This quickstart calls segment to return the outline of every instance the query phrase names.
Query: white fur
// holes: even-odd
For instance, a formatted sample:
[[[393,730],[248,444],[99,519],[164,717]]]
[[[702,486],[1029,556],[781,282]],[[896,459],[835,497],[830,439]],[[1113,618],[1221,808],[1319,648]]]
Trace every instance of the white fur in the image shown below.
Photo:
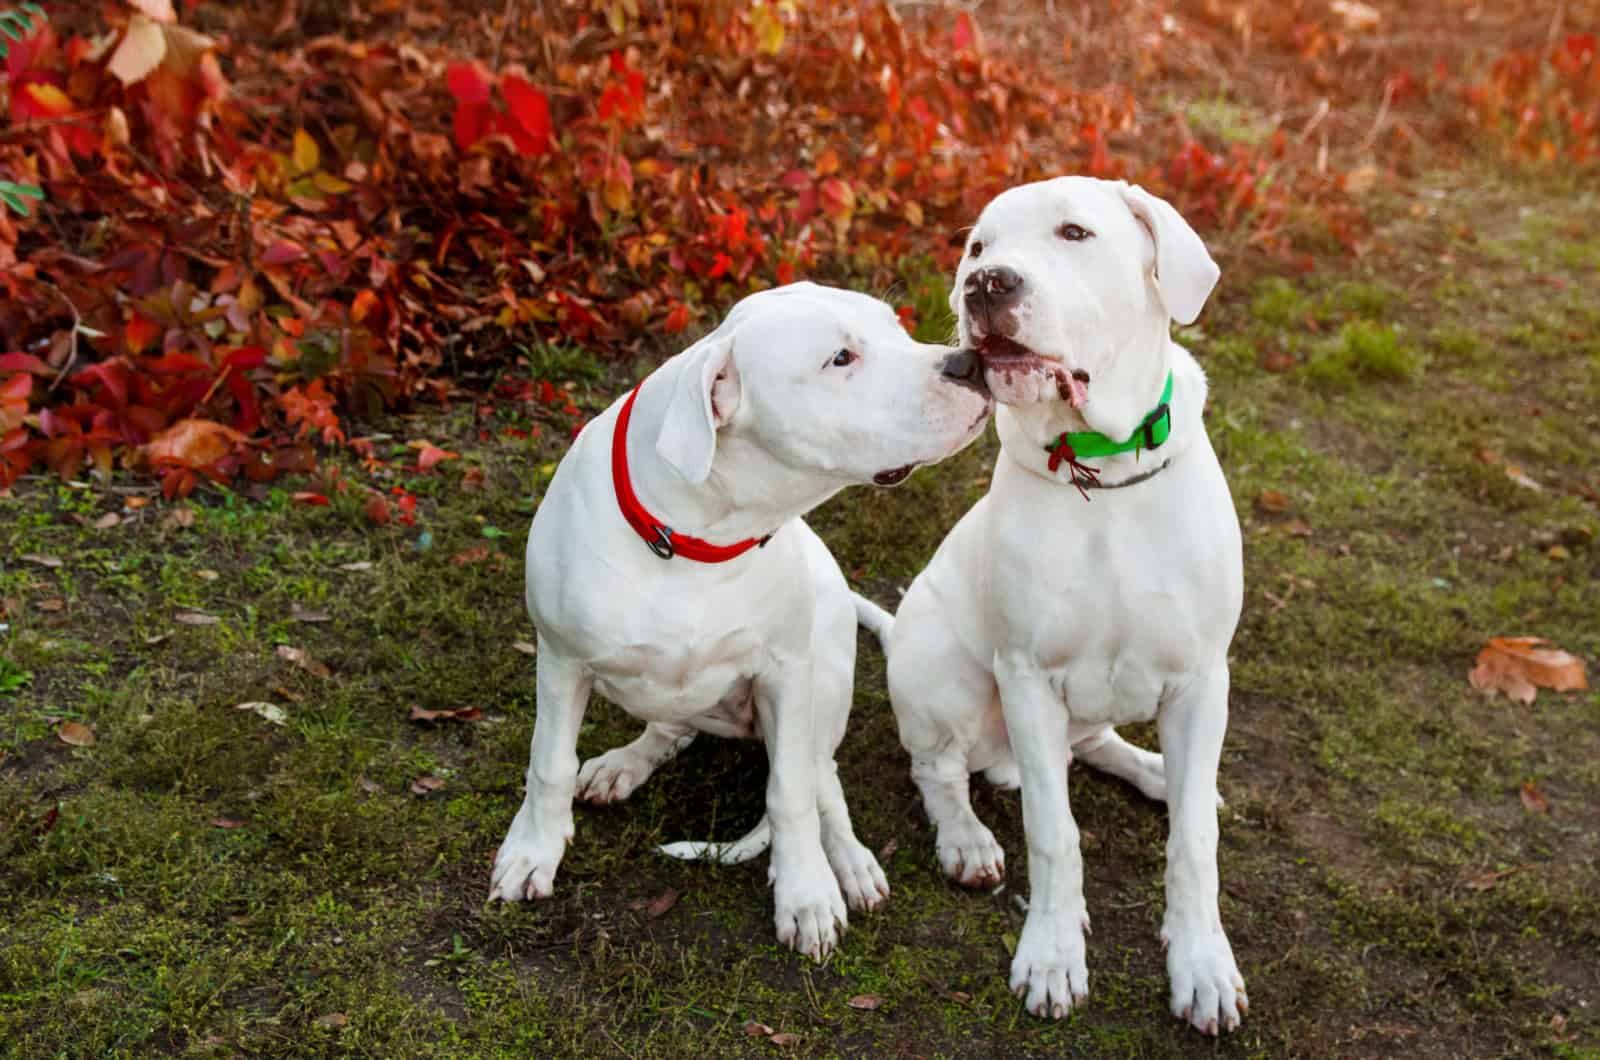
[[[1207,382],[1194,358],[1168,338],[1171,318],[1194,319],[1216,279],[1216,267],[1195,235],[1168,204],[1120,183],[1064,178],[1010,189],[986,207],[971,238],[984,244],[980,260],[963,259],[954,288],[964,346],[978,341],[960,295],[972,268],[1004,264],[1024,277],[1013,337],[1045,362],[1030,378],[989,378],[1001,406],[996,417],[1002,449],[990,491],[962,518],[912,585],[886,638],[891,699],[948,875],[968,885],[997,883],[1004,874],[1004,853],[970,807],[968,774],[982,769],[998,784],[1020,783],[1030,865],[1031,904],[1012,964],[1011,985],[1034,1014],[1059,1018],[1087,996],[1084,934],[1088,928],[1077,830],[1068,805],[1067,770],[1074,755],[1168,802],[1170,820],[1165,927],[1173,1013],[1209,1033],[1236,1026],[1248,1003],[1218,912],[1216,775],[1227,715],[1228,649],[1242,602],[1241,537],[1230,493],[1202,424]],[[1078,493],[1066,467],[1050,472],[1044,445],[1063,431],[1095,429],[1121,440],[1155,407],[1168,371],[1175,373],[1172,434],[1159,450],[1086,461],[1111,485],[1170,461],[1165,470],[1134,486]],[[1112,726],[1156,718],[1165,758],[1126,744]],[[1075,370],[1088,372],[1087,401],[1077,411],[1061,398],[1055,380]],[[1070,243],[1056,233],[1065,221],[1090,229],[1094,238]]]
[[[734,844],[673,844],[671,854],[745,860],[771,845],[778,937],[821,960],[847,922],[846,906],[873,909],[889,894],[881,868],[853,833],[832,756],[845,731],[853,684],[856,612],[844,578],[825,545],[798,517],[843,488],[904,465],[937,462],[981,434],[990,407],[987,396],[943,378],[939,369],[950,350],[911,341],[887,306],[868,296],[800,283],[745,298],[713,334],[664,364],[643,384],[633,410],[626,444],[634,489],[649,512],[679,532],[723,544],[773,533],[769,544],[720,565],[657,557],[623,519],[613,493],[610,450],[620,402],[588,425],[561,463],[533,522],[527,549],[527,604],[537,631],[537,707],[525,798],[497,855],[489,897],[511,901],[547,896],[573,828],[573,796],[604,804],[625,798],[700,732],[763,740],[771,758],[764,819],[750,835]],[[592,690],[648,723],[640,738],[578,766],[577,734]],[[860,356],[845,368],[831,364],[841,348]]]

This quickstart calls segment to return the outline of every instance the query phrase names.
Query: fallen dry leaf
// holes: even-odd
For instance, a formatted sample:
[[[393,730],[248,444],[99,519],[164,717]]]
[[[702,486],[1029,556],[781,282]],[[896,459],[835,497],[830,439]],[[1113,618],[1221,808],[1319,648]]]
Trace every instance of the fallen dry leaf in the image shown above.
[[[373,569],[374,563],[367,561],[357,561],[339,565],[338,569],[342,571],[351,572],[363,572]]]
[[[209,823],[214,827],[221,829],[230,830],[242,828],[249,824],[246,820],[227,817],[215,817],[210,819]]]
[[[451,564],[458,566],[479,563],[489,558],[492,549],[487,545],[478,545],[467,549],[451,557]]]
[[[536,646],[530,642],[519,640],[512,643],[513,649],[527,655],[532,656],[537,654]]]
[[[1566,652],[1552,647],[1542,647],[1549,642],[1537,637],[1492,638],[1478,655],[1474,669],[1469,674],[1469,681],[1473,688],[1490,695],[1500,691],[1516,702],[1533,704],[1539,687],[1563,692],[1588,688],[1583,661]]]
[[[1526,781],[1522,786],[1519,793],[1521,802],[1528,811],[1541,814],[1549,812],[1549,801],[1533,781]]]
[[[420,796],[426,796],[445,787],[446,781],[439,777],[431,774],[416,778],[408,785],[411,792]]]
[[[683,892],[677,889],[670,887],[661,894],[649,900],[640,899],[630,903],[629,908],[636,912],[644,912],[648,919],[657,919],[664,915],[674,907],[681,897]]]
[[[1284,533],[1293,537],[1310,537],[1313,533],[1313,529],[1301,519],[1293,519],[1284,523],[1281,528]]]
[[[327,665],[315,659],[304,649],[286,645],[279,645],[275,651],[278,657],[320,678],[326,678],[331,677],[331,671]]]
[[[324,1027],[332,1029],[341,1029],[348,1025],[349,1020],[347,1015],[341,1012],[333,1012],[317,1017],[316,1023]]]
[[[246,436],[222,423],[192,418],[179,421],[153,437],[142,451],[144,458],[152,465],[173,465],[196,469],[212,465],[230,454],[236,445],[249,442]]]
[[[291,604],[290,617],[298,621],[308,623],[323,623],[331,621],[331,613],[322,609],[312,609],[304,608],[297,602]]]
[[[469,722],[480,721],[483,716],[481,709],[475,706],[451,709],[437,710],[425,709],[416,704],[411,704],[407,720],[416,721],[431,722],[442,719]]]
[[[244,711],[251,711],[270,723],[281,726],[287,723],[287,713],[283,708],[272,703],[261,701],[252,701],[237,704],[234,709]]]
[[[96,519],[92,524],[94,528],[103,530],[113,528],[120,524],[122,520],[120,515],[115,512],[109,512]]]
[[[364,776],[360,776],[357,782],[362,791],[370,795],[378,793],[382,791],[382,786],[378,783]]]
[[[175,509],[169,512],[162,521],[162,529],[182,529],[192,527],[196,520],[195,510],[185,507]]]
[[[875,1010],[885,1003],[886,999],[879,995],[865,994],[852,997],[847,1001],[847,1005],[854,1009],[866,1011]]]
[[[1282,492],[1274,489],[1264,489],[1255,499],[1255,506],[1263,512],[1271,514],[1280,514],[1288,511],[1292,505],[1290,498]]]
[[[774,1033],[774,1029],[768,1025],[754,1021],[747,1021],[742,1028],[744,1035],[751,1037],[769,1037]]]
[[[84,724],[74,721],[64,721],[57,730],[58,738],[63,742],[70,745],[80,747],[89,747],[94,745],[97,739],[93,730]]]
[[[63,611],[66,606],[66,602],[64,598],[58,597],[48,597],[38,601],[36,605],[39,610],[53,613]]]
[[[1464,884],[1467,889],[1475,891],[1484,891],[1492,888],[1501,880],[1517,873],[1529,866],[1515,866],[1504,870],[1492,871],[1486,870],[1469,877]]]
[[[800,1040],[800,1036],[792,1032],[782,1032],[771,1035],[768,1040],[773,1044],[782,1047],[787,1047],[797,1044]]]
[[[19,558],[25,561],[37,564],[51,569],[60,568],[64,562],[58,557],[51,555],[32,553],[22,554]]]
[[[179,612],[174,616],[174,620],[179,623],[192,626],[206,626],[218,624],[221,620],[219,617],[197,612]]]

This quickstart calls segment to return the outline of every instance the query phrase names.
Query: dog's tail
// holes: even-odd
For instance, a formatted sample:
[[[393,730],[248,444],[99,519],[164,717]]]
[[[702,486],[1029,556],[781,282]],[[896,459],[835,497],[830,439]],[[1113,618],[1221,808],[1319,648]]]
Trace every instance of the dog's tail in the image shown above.
[[[692,861],[707,861],[723,864],[738,864],[759,856],[768,849],[771,841],[771,829],[769,818],[764,814],[752,830],[737,841],[724,843],[704,841],[682,841],[662,845],[657,848],[658,852],[677,859]]]
[[[852,593],[859,624],[873,634],[886,649],[894,622],[894,616],[872,601],[857,593]]]

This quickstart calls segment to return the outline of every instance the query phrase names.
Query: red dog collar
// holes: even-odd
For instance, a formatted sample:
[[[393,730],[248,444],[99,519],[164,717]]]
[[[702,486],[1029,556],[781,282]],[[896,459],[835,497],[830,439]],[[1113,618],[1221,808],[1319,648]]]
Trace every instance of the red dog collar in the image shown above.
[[[703,563],[719,563],[734,559],[753,548],[764,545],[772,535],[757,539],[751,538],[726,546],[716,545],[701,539],[676,532],[653,517],[638,499],[632,487],[626,452],[626,440],[633,404],[642,386],[642,381],[626,399],[617,418],[612,441],[612,470],[614,489],[619,509],[627,522],[654,553],[666,560],[677,556]]]

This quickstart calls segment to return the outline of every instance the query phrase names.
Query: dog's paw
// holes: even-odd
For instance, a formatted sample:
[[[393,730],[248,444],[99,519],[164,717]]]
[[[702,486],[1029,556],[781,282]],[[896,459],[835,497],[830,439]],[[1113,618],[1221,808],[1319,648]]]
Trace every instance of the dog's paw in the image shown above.
[[[843,840],[827,844],[827,857],[849,909],[867,912],[876,909],[888,900],[890,889],[884,873],[873,854],[862,844],[851,836]]]
[[[779,872],[774,888],[776,904],[775,921],[779,942],[820,962],[832,952],[848,924],[848,913],[840,888],[826,862],[822,861],[815,868],[792,872]]]
[[[1088,925],[1087,915],[1068,913],[1049,915],[1030,913],[1024,926],[1011,966],[1010,988],[1024,1003],[1029,1013],[1042,1018],[1061,1019],[1088,998],[1085,935]]]
[[[944,873],[955,882],[970,888],[983,888],[995,886],[1004,880],[1004,852],[989,829],[974,817],[969,822],[941,827],[938,834],[938,856]]]
[[[1162,932],[1167,949],[1167,964],[1171,987],[1171,1010],[1173,1015],[1208,1035],[1215,1036],[1221,1031],[1230,1031],[1237,1028],[1249,1008],[1244,981],[1237,968],[1230,944],[1222,930],[1192,934]]]
[[[1019,790],[1021,785],[1020,770],[1014,759],[1008,759],[984,769],[984,776],[987,782],[1001,790]]]
[[[624,801],[649,777],[652,767],[639,756],[625,746],[615,748],[585,762],[579,771],[576,786],[576,798],[595,805],[603,805]]]
[[[539,828],[524,825],[521,812],[498,851],[492,873],[489,900],[517,901],[546,898],[551,895],[555,876],[571,834],[571,829]]]

